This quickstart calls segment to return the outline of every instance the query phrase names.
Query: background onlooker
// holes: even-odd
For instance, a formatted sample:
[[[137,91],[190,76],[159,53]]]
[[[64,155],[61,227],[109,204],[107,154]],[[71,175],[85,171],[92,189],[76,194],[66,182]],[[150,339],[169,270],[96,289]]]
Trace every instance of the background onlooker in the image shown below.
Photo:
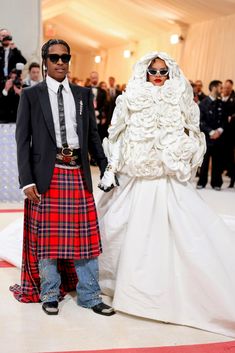
[[[235,93],[233,87],[233,81],[230,79],[228,79],[224,82],[223,87],[222,100],[224,101],[226,118],[225,122],[224,137],[225,141],[224,158],[224,168],[227,172],[227,174],[230,178],[230,182],[229,187],[233,188],[235,180],[235,159],[234,152],[235,146]]]
[[[203,162],[200,169],[199,178],[197,186],[198,189],[204,188],[208,181],[208,172],[210,159],[212,160],[211,175],[211,181],[210,181],[212,188],[216,190],[220,190],[223,182],[222,178],[223,164],[223,156],[224,140],[223,135],[225,123],[225,115],[224,104],[221,99],[222,86],[222,82],[218,80],[210,81],[209,88],[210,93],[209,96],[203,99],[199,105],[200,111],[200,125],[201,131],[205,133],[206,140],[207,146],[207,150],[204,156]]]
[[[196,80],[194,83],[195,87],[194,85],[194,100],[200,102],[206,97],[206,94],[202,91],[203,85],[202,81],[200,80]]]
[[[16,64],[19,63],[26,64],[26,60],[21,53],[22,52],[18,49],[17,49],[14,43],[12,43],[12,37],[10,33],[7,29],[1,29],[0,32],[0,40],[1,44],[0,49],[0,90],[2,90],[4,86],[6,81],[9,77],[9,75],[12,71],[12,70],[16,68]]]
[[[23,80],[23,87],[29,87],[33,86],[41,81],[40,68],[40,64],[36,63],[37,62],[32,62],[29,66],[28,72],[28,76],[27,78]]]

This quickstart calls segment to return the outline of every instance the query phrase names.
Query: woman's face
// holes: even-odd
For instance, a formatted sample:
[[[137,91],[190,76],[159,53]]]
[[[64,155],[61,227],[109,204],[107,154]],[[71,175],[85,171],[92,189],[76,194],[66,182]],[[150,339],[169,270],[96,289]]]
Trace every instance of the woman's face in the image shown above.
[[[164,60],[158,58],[153,61],[152,62],[148,68],[147,78],[149,82],[156,86],[163,86],[165,82],[169,77],[168,67],[167,66]]]

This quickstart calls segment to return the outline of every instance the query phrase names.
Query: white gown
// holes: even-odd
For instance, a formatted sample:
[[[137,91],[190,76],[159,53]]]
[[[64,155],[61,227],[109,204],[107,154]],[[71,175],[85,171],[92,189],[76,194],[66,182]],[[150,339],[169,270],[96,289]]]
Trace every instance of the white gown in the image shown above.
[[[235,337],[235,235],[215,213],[206,204],[190,182],[202,161],[205,150],[205,139],[199,128],[199,108],[193,100],[192,89],[175,62],[164,53],[150,53],[139,61],[134,68],[134,73],[127,86],[126,92],[118,98],[109,133],[109,139],[104,141],[104,147],[112,170],[117,173],[120,185],[108,193],[104,193],[100,198],[97,205],[103,248],[103,253],[100,257],[100,281],[102,292],[113,297],[113,305],[116,310],[138,316],[177,324],[186,325],[230,336]],[[150,82],[146,82],[146,69],[155,57],[162,57],[169,69],[169,78],[162,87],[153,86]]]
[[[216,215],[207,205],[191,183],[181,183],[172,178],[164,178],[156,180],[134,179],[122,174],[119,178],[120,186],[111,191],[112,195],[108,194],[102,195],[97,205],[102,237],[103,253],[99,258],[100,276],[100,284],[103,293],[113,297],[113,306],[117,310],[134,315],[157,320],[195,327],[202,329],[235,337],[235,307],[234,303],[235,291],[235,258],[234,254],[235,244],[235,233],[226,226],[221,218]]]

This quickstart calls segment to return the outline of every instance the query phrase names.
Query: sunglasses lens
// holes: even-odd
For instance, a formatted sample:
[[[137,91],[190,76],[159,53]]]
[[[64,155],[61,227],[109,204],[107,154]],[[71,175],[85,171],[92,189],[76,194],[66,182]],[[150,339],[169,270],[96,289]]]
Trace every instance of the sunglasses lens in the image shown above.
[[[59,55],[57,54],[49,54],[48,56],[51,62],[53,63],[57,63],[59,60]]]
[[[61,59],[63,63],[68,63],[70,61],[71,55],[67,54],[63,54],[62,56],[61,54]]]
[[[157,73],[157,71],[153,69],[149,69],[147,70],[149,74],[155,76]]]
[[[168,73],[168,69],[161,69],[159,70],[160,76],[166,76]]]
[[[52,63],[57,63],[61,57],[62,62],[64,63],[68,63],[70,61],[71,55],[67,54],[62,54],[61,56],[57,54],[48,54],[48,57]]]
[[[151,68],[146,71],[151,75],[154,76],[160,75],[161,76],[166,76],[168,73],[168,69],[162,69],[158,70],[152,69]]]

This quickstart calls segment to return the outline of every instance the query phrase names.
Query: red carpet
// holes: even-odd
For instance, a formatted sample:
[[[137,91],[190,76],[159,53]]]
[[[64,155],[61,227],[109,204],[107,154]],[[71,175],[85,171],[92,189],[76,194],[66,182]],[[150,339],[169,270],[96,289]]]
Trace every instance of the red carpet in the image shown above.
[[[181,346],[161,347],[140,348],[118,349],[100,350],[78,351],[73,351],[55,352],[52,353],[225,353],[235,353],[235,341],[231,341],[229,342],[220,343],[206,344]]]
[[[5,261],[1,260],[0,261],[0,268],[2,268],[15,267],[15,266]]]
[[[22,209],[2,209],[1,208],[0,213],[19,213],[25,211]]]

